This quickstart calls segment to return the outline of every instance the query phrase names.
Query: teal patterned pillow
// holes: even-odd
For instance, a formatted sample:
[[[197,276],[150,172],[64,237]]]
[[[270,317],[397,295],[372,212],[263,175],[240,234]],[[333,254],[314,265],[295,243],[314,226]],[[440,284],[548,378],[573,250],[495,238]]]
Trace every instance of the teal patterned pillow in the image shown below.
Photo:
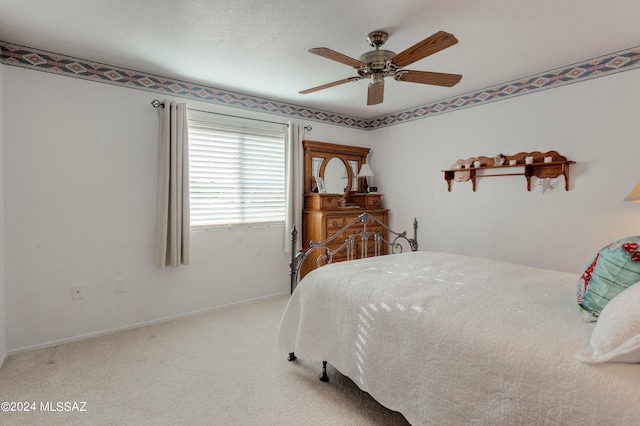
[[[638,250],[640,242],[640,236],[635,236],[622,239],[608,245],[599,251],[591,260],[578,282],[577,297],[585,321],[596,321],[600,313],[606,304],[618,294],[635,283],[640,281],[640,251]]]

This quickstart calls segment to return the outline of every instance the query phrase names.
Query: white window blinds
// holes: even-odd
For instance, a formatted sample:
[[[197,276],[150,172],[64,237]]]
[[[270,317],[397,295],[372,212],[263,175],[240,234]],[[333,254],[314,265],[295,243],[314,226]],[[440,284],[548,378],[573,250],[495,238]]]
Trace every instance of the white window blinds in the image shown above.
[[[202,228],[278,224],[284,223],[285,214],[285,156],[284,131],[281,125],[277,129],[253,128],[189,118],[189,140],[191,223],[192,228]]]

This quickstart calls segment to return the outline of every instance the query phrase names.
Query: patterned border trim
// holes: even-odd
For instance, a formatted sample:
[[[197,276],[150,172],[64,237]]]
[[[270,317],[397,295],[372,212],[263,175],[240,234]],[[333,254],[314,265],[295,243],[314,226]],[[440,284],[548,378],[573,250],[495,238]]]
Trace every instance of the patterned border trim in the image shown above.
[[[93,81],[152,92],[157,94],[179,97],[248,110],[348,127],[371,130],[509,98],[519,96],[608,75],[640,68],[640,46],[627,49],[529,76],[487,88],[369,120],[334,113],[201,85],[112,66],[0,41],[0,63]]]
[[[301,119],[318,121],[336,125],[366,129],[369,124],[368,120],[338,114],[244,94],[159,76],[81,59],[0,41],[0,63],[93,81],[152,92],[163,95],[173,96],[259,112],[274,114]]]
[[[575,83],[634,69],[640,68],[640,46],[638,46],[558,68],[469,93],[445,99],[431,104],[419,106],[414,108],[374,119],[370,121],[368,128],[373,129],[392,125],[488,103]]]

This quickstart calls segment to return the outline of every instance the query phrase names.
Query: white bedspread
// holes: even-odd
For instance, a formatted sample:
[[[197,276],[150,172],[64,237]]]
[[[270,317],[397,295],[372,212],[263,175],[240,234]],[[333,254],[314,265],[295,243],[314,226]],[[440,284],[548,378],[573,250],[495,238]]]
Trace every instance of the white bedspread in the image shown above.
[[[292,296],[283,317],[278,336],[278,348],[285,353],[294,351],[298,357],[327,361],[388,408],[399,411],[414,425],[535,425],[550,424],[601,425],[636,425],[640,423],[640,364],[587,365],[575,360],[575,352],[588,346],[590,334],[594,326],[582,321],[575,299],[577,275],[538,269],[506,263],[443,253],[414,252],[334,264],[313,271],[304,278]]]

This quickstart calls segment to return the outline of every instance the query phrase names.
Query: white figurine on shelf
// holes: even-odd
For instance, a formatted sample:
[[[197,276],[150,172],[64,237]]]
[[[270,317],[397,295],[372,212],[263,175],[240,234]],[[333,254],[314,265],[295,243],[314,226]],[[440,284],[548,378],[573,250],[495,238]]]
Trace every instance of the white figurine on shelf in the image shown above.
[[[551,179],[549,178],[543,178],[545,179],[538,180],[538,186],[539,184],[542,188],[542,192],[544,193],[548,190],[553,190],[554,188],[551,184]]]

